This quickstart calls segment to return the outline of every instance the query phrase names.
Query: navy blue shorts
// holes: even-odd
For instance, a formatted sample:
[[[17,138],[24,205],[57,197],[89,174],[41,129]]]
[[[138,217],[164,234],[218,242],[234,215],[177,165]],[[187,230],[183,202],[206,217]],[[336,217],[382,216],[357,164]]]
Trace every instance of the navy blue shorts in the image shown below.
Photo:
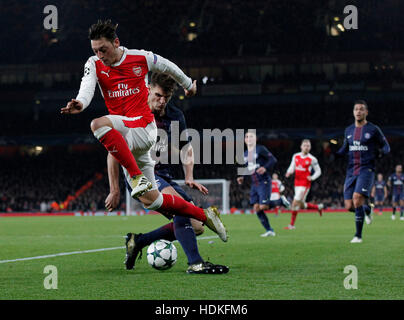
[[[271,180],[267,181],[269,180],[261,182],[257,185],[253,183],[252,182],[250,193],[250,205],[259,204],[269,205],[271,193],[272,183],[271,185]]]
[[[401,201],[399,200],[404,201],[404,193],[402,192],[400,193],[393,193],[392,198],[392,202],[394,203],[398,203]]]
[[[374,170],[368,169],[362,172],[358,175],[351,175],[346,177],[344,185],[344,199],[349,200],[353,198],[353,193],[355,192],[363,195],[368,198],[370,195],[371,189],[373,185],[375,176]]]
[[[382,195],[375,195],[375,197],[374,201],[377,202],[384,202],[384,194]]]
[[[160,192],[165,188],[170,186],[174,188],[177,193],[180,194],[183,199],[191,203],[192,199],[177,183],[170,178],[166,177],[159,176],[159,175],[155,173],[155,177],[156,183]]]

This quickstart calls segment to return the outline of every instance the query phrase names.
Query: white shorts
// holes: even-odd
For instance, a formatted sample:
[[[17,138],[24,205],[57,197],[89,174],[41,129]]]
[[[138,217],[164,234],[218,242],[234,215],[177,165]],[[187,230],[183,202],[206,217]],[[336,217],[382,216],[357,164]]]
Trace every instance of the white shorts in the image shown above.
[[[116,115],[106,115],[112,123],[114,128],[122,134],[133,154],[139,168],[142,172],[152,184],[152,190],[158,188],[155,179],[154,171],[155,161],[151,158],[150,150],[157,140],[157,127],[155,122],[148,123],[146,126],[142,117],[136,117],[132,118]],[[127,181],[130,182],[130,176],[126,169],[122,167]]]
[[[277,193],[271,193],[270,200],[271,201],[276,201],[280,199],[281,198],[280,193],[276,192]]]
[[[306,202],[306,199],[308,194],[310,190],[310,187],[299,186],[295,186],[294,189],[295,193],[294,198],[294,200],[299,201]]]

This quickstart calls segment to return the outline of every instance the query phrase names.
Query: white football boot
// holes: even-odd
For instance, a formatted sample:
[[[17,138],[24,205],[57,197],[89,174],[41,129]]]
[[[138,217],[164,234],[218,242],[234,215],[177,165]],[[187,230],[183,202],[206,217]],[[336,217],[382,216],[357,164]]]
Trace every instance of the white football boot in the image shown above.
[[[350,242],[351,243],[362,243],[362,239],[355,236]]]
[[[268,231],[263,234],[261,234],[261,237],[276,236],[276,233],[274,231],[270,230]]]
[[[369,206],[371,210],[369,214],[370,215],[366,215],[365,213],[365,220],[366,224],[370,225],[371,224],[373,220],[374,209],[374,205],[372,202]]]

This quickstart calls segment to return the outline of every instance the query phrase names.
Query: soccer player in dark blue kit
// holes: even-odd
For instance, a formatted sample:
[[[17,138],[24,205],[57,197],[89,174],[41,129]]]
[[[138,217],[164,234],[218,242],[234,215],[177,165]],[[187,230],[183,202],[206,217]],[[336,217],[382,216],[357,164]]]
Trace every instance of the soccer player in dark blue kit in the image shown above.
[[[168,75],[160,73],[153,73],[150,81],[148,103],[155,117],[156,123],[159,130],[163,130],[167,133],[163,135],[152,148],[156,153],[160,153],[159,163],[155,165],[155,178],[159,191],[165,194],[172,194],[181,197],[189,202],[193,201],[178,184],[173,181],[171,166],[168,159],[163,159],[161,157],[171,155],[170,148],[176,148],[174,152],[179,152],[183,149],[186,150],[182,155],[185,173],[185,183],[190,187],[198,190],[204,194],[208,193],[207,188],[193,180],[193,152],[192,147],[187,141],[181,146],[174,146],[170,142],[172,124],[176,121],[179,126],[180,133],[187,129],[185,119],[182,111],[169,102],[175,90],[176,86],[175,80]],[[127,244],[126,268],[129,270],[134,268],[136,257],[141,257],[143,248],[149,245],[156,240],[163,239],[171,241],[178,240],[183,248],[188,260],[188,266],[187,273],[219,274],[228,273],[229,267],[222,265],[216,265],[204,260],[200,255],[197,244],[196,235],[202,234],[204,229],[202,223],[196,219],[180,216],[173,216],[165,215],[169,219],[173,218],[173,221],[150,232],[146,233],[128,233],[126,242]],[[119,178],[118,167],[116,167],[114,174],[109,167],[110,186],[116,185]],[[110,210],[119,203],[119,198],[114,197],[114,202],[106,202],[106,207]],[[128,250],[128,241],[134,241],[134,246],[132,250]],[[127,189],[131,187],[126,183]],[[114,191],[118,188],[113,187]]]
[[[383,174],[379,173],[372,189],[371,195],[374,199],[375,207],[378,211],[379,215],[382,215],[383,208],[384,202],[387,198],[388,194],[387,188],[387,184],[383,178]]]
[[[345,208],[350,211],[355,212],[356,232],[354,237],[350,243],[362,243],[362,232],[365,215],[370,223],[371,221],[371,208],[365,204],[365,200],[369,197],[374,181],[375,171],[375,162],[377,158],[390,152],[390,147],[385,137],[379,127],[367,121],[367,117],[369,112],[367,103],[362,100],[357,100],[354,104],[353,114],[355,119],[355,123],[345,129],[343,146],[337,152],[338,155],[348,155],[348,161],[347,172],[344,187],[344,200]]]
[[[277,162],[277,160],[269,150],[264,146],[256,143],[257,138],[255,132],[247,132],[245,135],[245,142],[247,149],[244,154],[244,161],[251,176],[250,204],[251,204],[266,232],[260,236],[264,237],[273,236],[276,235],[270,224],[269,220],[264,211],[270,209],[270,201],[272,184],[271,181],[271,172],[274,166]],[[242,184],[244,180],[244,176],[239,176],[236,181],[240,184]]]
[[[400,220],[404,220],[404,189],[403,191],[404,183],[404,176],[402,173],[402,165],[400,164],[396,165],[395,172],[388,179],[388,185],[391,189],[392,193],[392,205],[393,211],[391,216],[392,220],[396,220],[395,219],[396,208],[399,207],[400,209]]]

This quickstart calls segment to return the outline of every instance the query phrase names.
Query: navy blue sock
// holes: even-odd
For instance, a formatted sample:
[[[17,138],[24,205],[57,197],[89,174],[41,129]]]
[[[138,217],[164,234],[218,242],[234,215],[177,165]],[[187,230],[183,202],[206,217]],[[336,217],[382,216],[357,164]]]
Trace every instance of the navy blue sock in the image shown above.
[[[356,232],[355,236],[359,238],[362,238],[362,231],[364,222],[364,218],[365,212],[363,206],[362,206],[355,208],[355,218],[356,228]]]
[[[403,217],[404,211],[404,207],[401,207],[400,210],[400,217]]]
[[[396,207],[393,207],[392,215],[395,215],[396,211]]]
[[[261,210],[256,213],[256,214],[264,228],[268,231],[272,230],[268,219],[264,211],[262,210]]]
[[[138,237],[136,241],[137,245],[140,245],[142,248],[149,245],[153,242],[157,240],[164,239],[170,241],[174,241],[176,238],[174,232],[174,226],[173,222],[170,223],[165,225],[148,233],[143,234],[139,237]]]
[[[180,243],[188,259],[188,264],[193,264],[203,262],[203,260],[199,253],[195,232],[194,231],[190,220],[188,217],[178,216],[174,216],[174,231],[176,238]]]
[[[366,215],[369,215],[371,211],[371,210],[370,206],[369,206],[365,204],[362,206],[364,210]]]

